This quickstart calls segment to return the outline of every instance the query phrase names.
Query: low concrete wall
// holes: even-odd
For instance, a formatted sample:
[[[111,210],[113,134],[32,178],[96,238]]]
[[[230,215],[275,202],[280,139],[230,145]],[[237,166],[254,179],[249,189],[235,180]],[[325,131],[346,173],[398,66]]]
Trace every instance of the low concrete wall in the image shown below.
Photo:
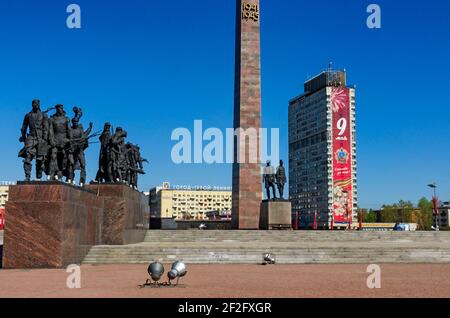
[[[198,229],[201,224],[205,224],[206,226],[206,230],[231,230],[231,221],[214,221],[210,220],[206,221],[200,221],[194,220],[196,221],[176,221],[177,229],[180,230]]]
[[[171,218],[151,218],[151,230],[182,230],[199,229],[199,226],[202,224],[206,225],[206,230],[231,230],[231,220],[226,221],[220,220],[203,220],[205,221],[198,220],[178,220]]]

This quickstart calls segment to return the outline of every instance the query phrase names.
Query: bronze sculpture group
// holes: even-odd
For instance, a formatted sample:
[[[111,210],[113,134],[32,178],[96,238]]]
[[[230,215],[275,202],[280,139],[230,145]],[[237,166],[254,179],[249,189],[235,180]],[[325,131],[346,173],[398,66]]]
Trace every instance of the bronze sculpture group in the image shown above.
[[[72,120],[68,118],[63,105],[59,104],[45,111],[40,110],[40,100],[33,100],[31,112],[25,115],[21,130],[20,142],[24,142],[24,146],[19,153],[19,157],[23,158],[25,177],[26,182],[31,180],[32,162],[35,161],[36,169],[36,179],[41,180],[45,172],[49,181],[58,180],[62,182],[64,178],[67,183],[74,183],[75,177],[75,171],[80,170],[80,185],[83,186],[86,182],[86,167],[85,150],[89,147],[90,139],[99,136],[101,145],[99,163],[99,168],[96,179],[97,182],[125,183],[137,189],[138,179],[138,174],[144,174],[143,163],[148,161],[141,157],[140,148],[136,145],[124,142],[128,134],[121,128],[117,128],[114,136],[111,131],[112,127],[109,123],[105,124],[104,131],[92,134],[93,124],[89,123],[89,128],[85,131],[80,121],[83,115],[82,108],[73,107],[74,116]],[[48,112],[56,110],[52,116],[48,118]]]
[[[141,156],[140,147],[129,142],[125,143],[125,139],[128,133],[120,127],[118,127],[113,135],[112,130],[112,126],[110,123],[106,123],[100,137],[100,144],[99,167],[96,178],[96,182],[106,182],[110,183],[119,182],[123,182],[135,188],[137,188],[139,174],[145,174],[143,164],[148,161]]]
[[[275,187],[279,188],[278,189],[279,195],[279,199],[283,201],[284,195],[284,188],[287,180],[284,166],[284,162],[280,159],[280,164],[276,171],[271,165],[271,161],[268,161],[266,167],[264,168],[263,181],[264,185],[266,189],[267,196],[267,200],[271,201],[271,188],[273,193],[272,199],[277,200],[276,192]]]

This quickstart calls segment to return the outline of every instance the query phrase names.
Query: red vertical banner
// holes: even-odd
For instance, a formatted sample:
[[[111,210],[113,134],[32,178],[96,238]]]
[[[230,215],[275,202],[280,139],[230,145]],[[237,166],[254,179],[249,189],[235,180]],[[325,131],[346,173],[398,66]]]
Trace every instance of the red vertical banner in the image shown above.
[[[363,226],[363,219],[365,212],[364,210],[360,210],[359,221],[359,230],[362,230]]]
[[[335,230],[334,229],[335,215],[333,210],[332,216],[331,225],[331,230]]]
[[[317,213],[317,211],[315,211],[314,216],[313,230],[317,230],[318,228]]]
[[[5,221],[5,210],[6,209],[2,208],[0,210],[0,230],[3,230],[4,229]]]
[[[347,224],[352,220],[353,206],[353,189],[352,166],[351,129],[352,125],[350,113],[350,89],[341,87],[333,87],[331,94],[332,99],[333,127],[333,209],[334,225],[341,223]]]

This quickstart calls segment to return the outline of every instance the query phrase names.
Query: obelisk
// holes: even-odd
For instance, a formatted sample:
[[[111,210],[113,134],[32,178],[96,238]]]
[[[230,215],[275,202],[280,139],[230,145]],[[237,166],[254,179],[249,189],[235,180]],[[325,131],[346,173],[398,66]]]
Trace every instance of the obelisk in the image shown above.
[[[236,35],[235,72],[234,128],[250,134],[256,132],[256,138],[235,138],[234,149],[232,211],[232,229],[259,229],[260,208],[262,199],[262,181],[260,155],[261,101],[261,73],[260,50],[260,11],[259,0],[237,0]],[[241,160],[244,152],[246,160]],[[238,156],[239,149],[243,150]],[[249,158],[256,154],[256,158]]]

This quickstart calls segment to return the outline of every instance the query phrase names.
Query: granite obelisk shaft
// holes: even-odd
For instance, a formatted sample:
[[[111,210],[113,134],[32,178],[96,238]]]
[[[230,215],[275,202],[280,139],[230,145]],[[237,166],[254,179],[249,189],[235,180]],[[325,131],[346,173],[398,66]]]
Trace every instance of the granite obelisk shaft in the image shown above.
[[[235,138],[235,151],[233,169],[233,184],[232,225],[233,229],[259,229],[260,208],[262,197],[262,183],[260,156],[259,132],[261,125],[261,74],[260,51],[260,17],[259,0],[237,0],[236,35],[235,80],[234,128],[249,132],[256,131],[257,135],[256,139],[246,138]],[[245,162],[242,162],[242,152],[238,157],[238,149],[245,149]],[[249,158],[256,152],[256,161]]]

